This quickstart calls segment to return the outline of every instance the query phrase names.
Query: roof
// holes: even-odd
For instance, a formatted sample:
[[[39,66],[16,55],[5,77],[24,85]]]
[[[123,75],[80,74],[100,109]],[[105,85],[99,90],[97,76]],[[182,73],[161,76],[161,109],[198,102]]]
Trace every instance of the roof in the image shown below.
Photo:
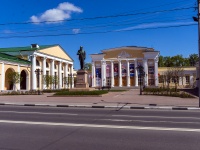
[[[155,52],[153,48],[142,47],[136,46],[122,46],[124,47],[119,47],[107,49],[101,50],[103,52],[111,51],[115,50],[128,49],[141,50],[143,50],[147,52],[152,52],[150,51]]]
[[[27,51],[33,51],[42,50],[43,49],[53,47],[58,45],[42,45],[40,46],[38,47],[40,48],[31,48],[31,46],[21,47],[16,47],[4,48],[0,48],[0,52],[12,52]]]
[[[2,60],[6,61],[19,63],[26,64],[31,64],[31,62],[23,59],[21,59],[15,56],[9,55],[4,53],[0,53],[0,60]]]

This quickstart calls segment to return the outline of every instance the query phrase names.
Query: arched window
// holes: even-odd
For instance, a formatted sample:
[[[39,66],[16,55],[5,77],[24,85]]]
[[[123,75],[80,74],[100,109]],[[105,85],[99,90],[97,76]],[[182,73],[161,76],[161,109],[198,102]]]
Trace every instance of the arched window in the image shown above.
[[[49,65],[46,61],[46,68],[49,68]]]
[[[40,64],[38,60],[36,58],[36,66],[40,66]]]

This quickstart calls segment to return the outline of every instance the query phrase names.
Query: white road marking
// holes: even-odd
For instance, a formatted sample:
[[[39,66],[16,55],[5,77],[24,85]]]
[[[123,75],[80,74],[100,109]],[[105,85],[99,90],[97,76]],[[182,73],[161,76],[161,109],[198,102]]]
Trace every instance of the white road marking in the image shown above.
[[[158,116],[139,116],[125,115],[111,115],[114,117],[127,117],[138,118],[142,117],[140,118],[157,118],[161,119],[165,118],[174,119],[172,118],[177,119],[195,119],[200,120],[200,117],[179,117],[181,116],[176,117],[172,117]]]
[[[36,112],[26,112],[12,111],[0,111],[0,113],[12,113],[25,114],[34,114],[47,115],[78,115],[78,114],[64,113],[50,113]]]
[[[116,122],[146,122],[144,123],[148,122],[152,123],[150,122],[156,123],[154,122],[163,123],[169,123],[184,124],[200,124],[200,122],[182,122],[168,121],[153,121],[139,120],[130,120],[116,119],[101,119],[99,120],[104,120]]]
[[[200,132],[200,129],[184,128],[172,128],[156,127],[149,127],[133,126],[125,126],[109,125],[105,125],[89,124],[82,124],[66,123],[61,123],[45,122],[39,122],[23,121],[18,121],[4,120],[0,120],[0,123],[18,124],[35,125],[43,125],[54,126],[58,126],[75,127],[80,127],[97,128],[103,128],[120,129],[124,129],[141,130],[148,130],[165,131],[171,131],[188,132]]]

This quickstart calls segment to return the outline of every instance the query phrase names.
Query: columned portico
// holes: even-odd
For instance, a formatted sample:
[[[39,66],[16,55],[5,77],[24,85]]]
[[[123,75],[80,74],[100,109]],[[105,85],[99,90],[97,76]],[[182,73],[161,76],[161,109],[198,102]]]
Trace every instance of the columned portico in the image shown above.
[[[138,87],[138,69],[137,71],[138,64],[143,66],[145,74],[145,76],[144,81],[142,77],[142,84],[146,86],[149,86],[149,82],[151,81],[150,85],[157,86],[158,86],[158,63],[154,63],[154,59],[159,56],[159,52],[151,48],[139,47],[134,47],[129,46],[131,47],[112,48],[114,49],[103,50],[102,53],[98,54],[93,54],[91,55],[92,59],[92,87],[99,86],[105,86],[109,85],[109,81],[112,88],[116,86],[121,87],[125,86],[128,87]],[[98,80],[95,79],[97,75],[99,79],[100,77],[101,85],[97,84]],[[153,84],[152,81],[156,81]]]

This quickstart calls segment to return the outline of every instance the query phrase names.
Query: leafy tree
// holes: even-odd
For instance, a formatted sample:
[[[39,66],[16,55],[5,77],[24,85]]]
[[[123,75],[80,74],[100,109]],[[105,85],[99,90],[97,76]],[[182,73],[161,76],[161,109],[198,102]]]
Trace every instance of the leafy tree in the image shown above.
[[[58,86],[59,81],[59,77],[58,76],[48,75],[44,75],[43,78],[43,84],[46,85],[47,88],[51,87],[50,88],[50,90],[52,86],[51,86],[52,84],[54,89],[56,86],[57,84]]]
[[[86,69],[84,70],[91,71],[92,71],[92,64],[90,63],[86,63],[84,67]]]
[[[16,84],[17,84],[18,82],[19,84],[22,79],[22,77],[21,77],[19,72],[9,72],[6,77],[10,85],[13,85],[13,90],[18,90],[16,88]]]
[[[165,67],[164,62],[164,57],[160,55],[159,57],[158,66],[159,67]]]
[[[190,66],[195,66],[195,65],[198,60],[199,59],[198,54],[191,54],[191,56],[190,54],[188,59],[189,59]]]
[[[178,55],[171,57],[171,61],[173,65],[174,66],[170,66],[170,67],[174,67],[183,66],[184,64],[184,59],[182,55]]]

